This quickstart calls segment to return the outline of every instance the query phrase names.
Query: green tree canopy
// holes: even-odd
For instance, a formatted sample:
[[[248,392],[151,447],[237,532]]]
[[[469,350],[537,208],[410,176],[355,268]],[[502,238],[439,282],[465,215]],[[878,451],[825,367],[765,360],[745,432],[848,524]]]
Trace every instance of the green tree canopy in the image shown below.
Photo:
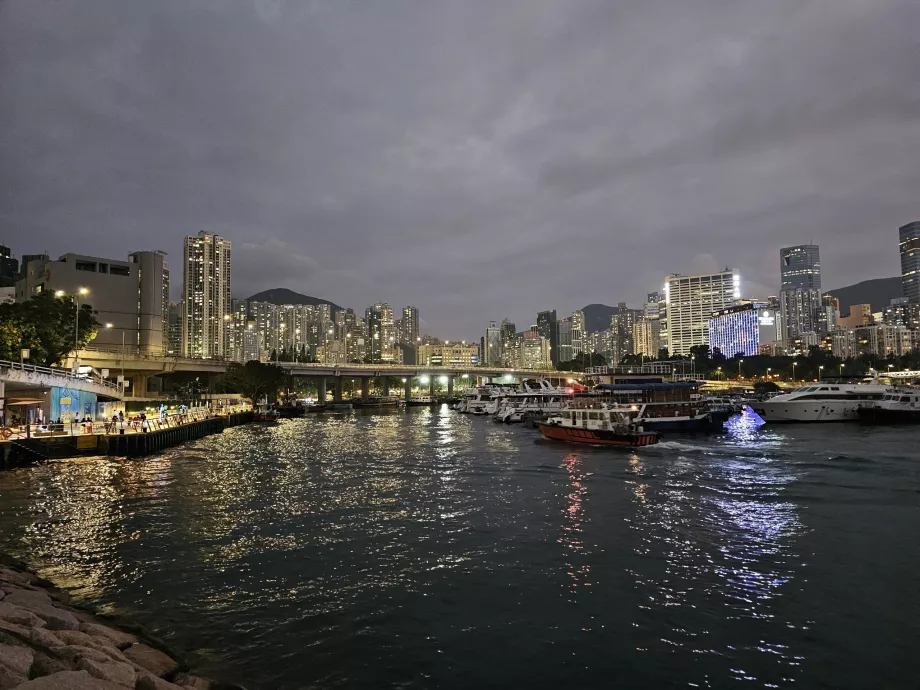
[[[30,350],[30,362],[42,366],[58,365],[75,346],[82,348],[96,336],[99,325],[95,318],[95,313],[90,305],[82,304],[79,309],[79,329],[76,333],[76,307],[72,296],[56,297],[49,291],[43,291],[34,295],[26,302],[0,304],[0,359],[18,361],[22,347]]]
[[[230,363],[225,374],[221,376],[218,385],[222,392],[237,392],[248,398],[255,403],[264,395],[273,398],[281,387],[285,378],[285,373],[283,369],[271,364],[266,364],[253,360],[244,364]]]

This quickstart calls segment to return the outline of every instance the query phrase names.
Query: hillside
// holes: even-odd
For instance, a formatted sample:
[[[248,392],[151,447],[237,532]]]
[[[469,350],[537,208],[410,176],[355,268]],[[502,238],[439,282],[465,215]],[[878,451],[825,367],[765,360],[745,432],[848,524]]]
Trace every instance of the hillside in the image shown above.
[[[845,316],[849,313],[851,305],[870,303],[873,311],[880,311],[889,304],[891,299],[902,296],[901,278],[899,277],[873,279],[826,292],[830,294],[839,300],[841,316]]]
[[[249,301],[267,302],[273,304],[282,305],[286,304],[303,305],[310,305],[329,304],[333,313],[340,311],[342,307],[327,300],[301,294],[285,288],[274,288],[257,293],[248,298]]]
[[[590,333],[609,330],[611,322],[611,317],[619,312],[618,307],[597,303],[586,305],[582,310],[585,316],[585,327],[587,332]]]

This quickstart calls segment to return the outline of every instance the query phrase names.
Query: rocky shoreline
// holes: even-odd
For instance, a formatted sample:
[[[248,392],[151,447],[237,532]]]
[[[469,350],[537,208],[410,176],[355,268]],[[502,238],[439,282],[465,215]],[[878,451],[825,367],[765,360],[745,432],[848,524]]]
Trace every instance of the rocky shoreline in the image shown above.
[[[146,690],[242,690],[241,686],[212,680],[189,674],[187,665],[163,643],[148,633],[140,626],[114,617],[101,615],[71,604],[69,596],[48,581],[38,576],[22,562],[0,554],[0,690]]]

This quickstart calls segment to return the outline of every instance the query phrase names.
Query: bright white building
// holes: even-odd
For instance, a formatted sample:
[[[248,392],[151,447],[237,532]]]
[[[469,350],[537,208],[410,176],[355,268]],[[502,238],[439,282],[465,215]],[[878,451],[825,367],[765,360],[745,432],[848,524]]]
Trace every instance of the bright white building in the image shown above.
[[[184,248],[182,334],[182,356],[200,358],[224,357],[230,355],[231,285],[231,242],[217,235],[200,231],[198,235],[186,237]]]
[[[727,269],[719,273],[685,276],[678,274],[667,276],[664,287],[667,319],[667,341],[670,354],[688,356],[692,347],[700,345],[708,345],[708,324],[713,314],[726,309],[736,303],[741,298],[740,276],[734,269]]]

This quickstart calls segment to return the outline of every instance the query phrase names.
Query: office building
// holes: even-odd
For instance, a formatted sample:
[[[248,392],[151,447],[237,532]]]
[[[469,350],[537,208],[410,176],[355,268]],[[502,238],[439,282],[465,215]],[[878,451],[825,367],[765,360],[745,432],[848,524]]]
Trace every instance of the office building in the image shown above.
[[[405,344],[415,347],[418,345],[418,339],[420,334],[419,327],[419,310],[413,306],[405,306],[402,311],[402,316],[401,341]]]
[[[616,313],[611,316],[610,341],[608,363],[617,364],[627,356],[635,353],[634,338],[634,328],[636,319],[642,315],[643,311],[628,309],[625,302],[619,302]]]
[[[519,366],[513,362],[518,358],[519,350],[517,342],[517,336],[516,325],[507,319],[503,319],[500,329],[501,336],[502,366],[507,367]]]
[[[217,235],[201,231],[197,235],[185,237],[184,249],[182,337],[182,352],[184,357],[201,358],[222,358],[228,355],[230,343],[231,281],[231,242]]]
[[[418,365],[423,366],[441,366],[470,367],[479,365],[479,345],[467,345],[459,343],[446,344],[423,344],[418,347]]]
[[[12,257],[11,250],[4,245],[0,245],[0,288],[9,288],[14,287],[19,275],[19,265],[17,260]]]
[[[789,342],[806,332],[822,332],[826,327],[826,319],[822,315],[821,275],[819,249],[817,245],[801,245],[790,247],[780,249],[781,267],[781,280],[780,303],[782,340]]]
[[[551,360],[554,365],[559,362],[558,341],[558,336],[556,326],[556,310],[546,310],[538,313],[537,318],[536,329],[542,337],[546,339],[549,347]]]
[[[920,302],[920,221],[914,221],[899,228],[899,248],[903,296],[911,302]]]
[[[890,304],[883,309],[882,314],[881,321],[883,325],[904,326],[911,329],[920,329],[920,302],[915,302],[911,303],[907,298],[898,298],[892,299]]]
[[[668,276],[664,287],[665,297],[666,331],[662,331],[662,338],[667,338],[668,348],[671,355],[689,356],[691,347],[708,344],[708,323],[713,313],[719,312],[733,305],[741,296],[740,277],[736,271],[729,269],[718,273],[687,276],[677,274]]]
[[[571,319],[567,317],[563,317],[556,322],[556,326],[557,336],[556,340],[559,353],[558,358],[558,362],[571,362],[574,358],[574,352],[572,344],[572,323]]]
[[[502,346],[501,329],[497,326],[495,321],[490,321],[489,325],[482,340],[481,349],[481,361],[485,364],[491,366],[500,366],[502,361]]]
[[[386,303],[377,303],[365,310],[366,336],[366,341],[368,345],[368,351],[366,355],[370,363],[381,363],[385,362],[392,363],[394,359],[395,339],[395,326],[392,308]]]
[[[554,368],[551,359],[551,346],[549,340],[536,329],[533,329],[524,333],[520,343],[519,367],[526,370],[548,370]]]
[[[748,304],[729,307],[713,314],[708,324],[708,337],[709,345],[713,352],[717,350],[728,359],[740,353],[744,356],[754,356],[760,354],[762,346],[776,344],[778,337],[776,313],[764,304]]]
[[[584,312],[580,310],[576,310],[571,314],[572,346],[573,359],[576,359],[584,353],[585,349],[585,319]]]
[[[101,328],[88,346],[113,349],[125,349],[150,354],[163,354],[168,347],[169,273],[164,253],[157,251],[144,251],[132,253],[127,261],[72,254],[66,254],[54,261],[46,257],[30,260],[16,285],[16,301],[25,301],[42,290],[76,297],[81,304],[92,305]]]

